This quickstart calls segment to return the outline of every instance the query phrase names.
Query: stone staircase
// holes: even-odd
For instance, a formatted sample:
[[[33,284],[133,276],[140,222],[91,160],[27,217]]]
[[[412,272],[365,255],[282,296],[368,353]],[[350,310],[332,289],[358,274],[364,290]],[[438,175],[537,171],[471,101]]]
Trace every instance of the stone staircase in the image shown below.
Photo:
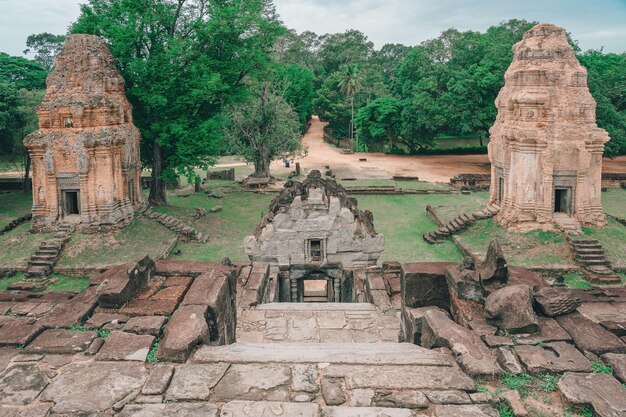
[[[29,261],[26,273],[26,277],[30,279],[39,278],[44,278],[52,274],[54,266],[58,260],[63,249],[74,229],[73,225],[63,224],[59,226],[59,230],[54,234],[53,238],[42,242],[35,253]]]
[[[571,246],[575,254],[575,258],[589,274],[589,279],[594,282],[607,284],[618,283],[622,280],[612,271],[610,262],[606,256],[603,248],[600,242],[595,239],[587,237],[580,237],[574,238],[568,234]]]
[[[558,228],[570,236],[579,236],[584,234],[579,223],[575,218],[568,215],[564,213],[554,213],[553,218]]]
[[[430,244],[439,244],[452,235],[464,230],[477,220],[490,218],[494,216],[499,212],[500,208],[498,205],[493,204],[469,214],[461,214],[445,224],[440,225],[438,229],[432,232],[426,233],[423,235],[423,239]],[[426,209],[429,210],[430,206]]]

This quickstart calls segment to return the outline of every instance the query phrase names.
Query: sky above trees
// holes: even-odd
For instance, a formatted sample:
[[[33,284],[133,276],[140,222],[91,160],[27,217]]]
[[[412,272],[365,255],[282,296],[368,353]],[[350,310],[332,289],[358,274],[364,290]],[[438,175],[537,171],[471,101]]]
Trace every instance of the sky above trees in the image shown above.
[[[407,45],[416,45],[425,40],[435,38],[443,31],[451,27],[461,30],[476,30],[483,31],[488,27],[512,18],[554,23],[568,30],[583,50],[602,47],[609,52],[626,52],[626,1],[622,0],[476,0],[310,0],[275,0],[277,10],[285,24],[299,32],[310,30],[319,34],[342,32],[350,28],[364,32],[378,49],[385,43],[401,43]],[[79,0],[0,0],[0,51],[15,55],[21,55],[28,35],[43,32],[62,34],[79,14]]]

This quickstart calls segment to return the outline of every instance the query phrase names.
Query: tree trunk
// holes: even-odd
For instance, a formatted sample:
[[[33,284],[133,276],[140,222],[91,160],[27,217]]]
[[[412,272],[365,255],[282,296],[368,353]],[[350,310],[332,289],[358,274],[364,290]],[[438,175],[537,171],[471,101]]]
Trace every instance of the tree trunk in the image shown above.
[[[153,149],[152,175],[152,179],[149,196],[149,203],[155,205],[163,205],[167,203],[166,198],[166,186],[165,181],[160,178],[163,171],[163,151],[159,144],[155,142]]]
[[[23,193],[28,193],[32,190],[30,190],[29,176],[31,161],[30,155],[29,154],[27,150],[25,153],[25,165],[24,163],[25,168],[23,186]]]
[[[254,172],[253,176],[257,178],[270,178],[270,164],[271,162],[269,158],[266,150],[260,149],[258,157],[254,164],[255,168],[255,172]]]
[[[350,133],[350,137],[351,143],[354,143],[354,96],[352,96],[351,99],[351,114]],[[358,143],[356,143],[356,147],[355,151],[358,152],[359,150]]]

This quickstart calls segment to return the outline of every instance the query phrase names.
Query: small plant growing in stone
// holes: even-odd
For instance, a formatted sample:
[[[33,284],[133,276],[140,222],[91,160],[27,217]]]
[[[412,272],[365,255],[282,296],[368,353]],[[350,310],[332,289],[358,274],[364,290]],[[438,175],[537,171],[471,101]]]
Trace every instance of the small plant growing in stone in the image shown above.
[[[506,372],[502,378],[501,382],[510,389],[518,391],[521,397],[525,397],[528,396],[528,387],[532,382],[532,377],[525,373],[523,373],[516,375]]]
[[[613,369],[612,366],[608,365],[603,365],[605,364],[596,361],[592,361],[593,373],[607,374],[611,375],[613,373]]]
[[[501,401],[498,407],[499,417],[515,417],[515,416],[512,411],[506,403],[502,402]]]
[[[156,353],[158,349],[159,345],[159,339],[156,339],[154,343],[149,352],[146,358],[146,362],[149,363],[158,363],[159,361],[157,357],[156,358]]]
[[[556,375],[548,373],[544,373],[539,375],[538,377],[540,381],[539,383],[539,387],[542,391],[547,392],[555,392],[558,387],[558,382],[560,378],[560,375]]]
[[[25,347],[23,344],[19,344],[17,347],[18,350],[23,351]]]
[[[84,332],[85,330],[84,326],[80,325],[76,326],[70,326],[70,331],[77,332]]]
[[[112,330],[104,329],[98,329],[97,334],[98,337],[101,338],[105,339],[110,335],[111,331]]]

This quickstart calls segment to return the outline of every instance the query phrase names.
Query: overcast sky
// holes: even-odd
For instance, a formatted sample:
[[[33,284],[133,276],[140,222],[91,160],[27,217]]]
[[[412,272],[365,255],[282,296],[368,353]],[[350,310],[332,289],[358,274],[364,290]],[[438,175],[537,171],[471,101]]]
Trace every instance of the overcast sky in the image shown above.
[[[604,47],[607,52],[626,52],[626,0],[274,0],[281,18],[288,26],[300,32],[310,30],[319,34],[340,32],[350,28],[361,30],[380,48],[384,43],[402,43],[406,45],[414,45],[437,36],[443,31],[451,27],[463,30],[484,30],[490,26],[511,18],[554,23],[567,29],[584,49]],[[25,48],[25,40],[29,34],[47,32],[58,34],[65,33],[69,24],[78,17],[80,0],[0,0],[0,51],[19,56]]]

